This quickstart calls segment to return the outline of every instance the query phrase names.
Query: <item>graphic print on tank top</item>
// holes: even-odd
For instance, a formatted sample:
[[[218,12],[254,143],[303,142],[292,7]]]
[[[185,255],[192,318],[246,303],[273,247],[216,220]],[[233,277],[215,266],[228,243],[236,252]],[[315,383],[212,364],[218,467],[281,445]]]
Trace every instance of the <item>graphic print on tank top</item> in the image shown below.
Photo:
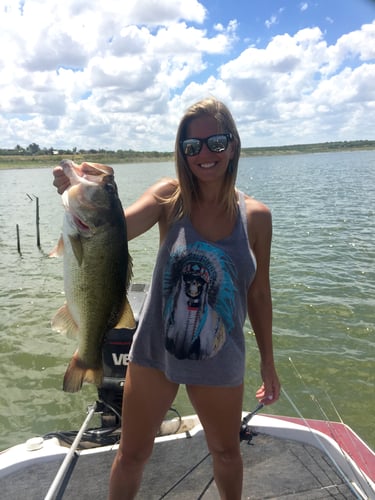
[[[236,279],[236,269],[230,257],[220,249],[210,244],[198,241],[188,246],[173,248],[164,274],[163,285],[163,312],[166,350],[179,359],[203,360],[215,356],[223,346],[234,325],[233,314],[235,303],[234,298],[236,291],[235,283]]]

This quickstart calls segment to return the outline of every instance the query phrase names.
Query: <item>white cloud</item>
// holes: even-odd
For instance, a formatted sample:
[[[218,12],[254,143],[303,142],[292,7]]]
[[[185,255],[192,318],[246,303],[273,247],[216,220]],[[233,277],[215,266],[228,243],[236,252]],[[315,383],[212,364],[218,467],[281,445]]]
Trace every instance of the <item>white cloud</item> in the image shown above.
[[[270,28],[272,25],[277,24],[277,19],[276,15],[272,15],[270,18],[265,21],[265,26],[268,28]]]
[[[118,9],[118,0],[63,1],[25,0],[22,11],[12,0],[4,3],[0,19],[0,43],[3,48],[0,64],[0,106],[1,148],[37,143],[44,147],[172,150],[176,126],[185,108],[195,100],[210,94],[224,100],[231,108],[238,122],[243,144],[273,145],[294,142],[368,138],[370,130],[375,130],[374,95],[375,23],[365,25],[360,29],[344,34],[333,45],[328,45],[321,30],[317,28],[300,29],[296,33],[277,35],[263,48],[245,47],[238,53],[239,23],[235,20],[207,25],[207,10],[196,0],[128,0]],[[278,22],[275,16],[268,20],[269,26]]]
[[[198,23],[203,23],[206,15],[206,9],[196,0],[175,0],[172,2],[169,0],[127,0],[126,4],[124,3],[129,10],[129,16],[132,23],[140,24],[157,25],[172,23],[179,19],[184,19],[188,21],[194,21]]]
[[[344,63],[351,61],[354,55],[360,60],[372,61],[373,57],[372,49],[367,44],[374,45],[375,36],[374,25],[364,25],[362,30],[341,37],[333,47],[327,45],[319,28],[304,29],[291,36],[287,34],[276,36],[264,49],[250,48],[242,52],[238,58],[234,59],[221,67],[220,76],[229,88],[228,95],[235,96],[234,100],[240,102],[236,107],[239,114],[244,144],[250,144],[252,136],[256,136],[260,129],[268,131],[266,144],[280,144],[291,143],[291,134],[294,142],[305,142],[328,141],[333,136],[338,140],[351,140],[355,129],[356,138],[369,138],[369,132],[375,125],[374,117],[369,115],[369,109],[375,104],[375,65],[369,62],[354,68],[345,67]],[[351,130],[346,125],[351,119],[354,107],[356,109],[357,127]],[[360,115],[364,121],[361,127]]]
[[[333,46],[329,47],[328,51],[329,63],[326,69],[332,72],[336,71],[341,65],[351,63],[353,59],[357,58],[361,61],[366,61],[375,60],[375,21],[371,24],[364,24],[361,29],[341,36]]]

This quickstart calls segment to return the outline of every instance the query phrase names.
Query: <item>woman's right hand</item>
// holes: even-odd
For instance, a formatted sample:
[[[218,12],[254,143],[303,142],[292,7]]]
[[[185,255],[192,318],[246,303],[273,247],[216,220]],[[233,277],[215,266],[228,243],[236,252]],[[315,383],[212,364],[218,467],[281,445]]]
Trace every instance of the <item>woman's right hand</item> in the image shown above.
[[[53,173],[54,179],[53,184],[57,189],[58,193],[61,194],[70,186],[70,182],[69,178],[65,175],[61,166],[58,166],[53,169]]]

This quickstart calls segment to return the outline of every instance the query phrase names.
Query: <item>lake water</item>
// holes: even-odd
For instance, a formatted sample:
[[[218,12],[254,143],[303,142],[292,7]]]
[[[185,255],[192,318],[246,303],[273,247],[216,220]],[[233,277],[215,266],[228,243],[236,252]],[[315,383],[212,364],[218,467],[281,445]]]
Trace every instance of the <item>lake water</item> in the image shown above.
[[[274,337],[276,360],[283,387],[304,417],[342,419],[368,443],[375,448],[374,399],[375,366],[374,314],[375,306],[375,216],[375,151],[278,156],[241,159],[237,187],[266,203],[272,209],[274,230],[271,271],[274,311]],[[0,246],[1,250],[0,283],[0,450],[34,435],[41,435],[54,430],[79,429],[85,417],[87,405],[96,400],[96,388],[86,385],[80,393],[66,394],[61,390],[63,374],[76,347],[75,342],[53,332],[49,321],[64,300],[62,260],[46,257],[59,237],[63,215],[61,200],[52,185],[51,168],[0,171]],[[115,174],[123,205],[128,205],[154,181],[163,176],[174,176],[173,163],[115,165]],[[129,244],[134,262],[134,282],[149,282],[158,244],[157,231],[153,229]],[[245,405],[248,410],[256,406],[255,391],[260,384],[258,354],[250,325],[246,322],[245,329],[248,350]],[[267,412],[294,415],[295,411],[285,396]],[[174,405],[181,414],[192,413],[185,391],[182,387]],[[41,250],[36,247],[36,195],[39,199]],[[19,225],[22,257],[17,252],[15,224]]]

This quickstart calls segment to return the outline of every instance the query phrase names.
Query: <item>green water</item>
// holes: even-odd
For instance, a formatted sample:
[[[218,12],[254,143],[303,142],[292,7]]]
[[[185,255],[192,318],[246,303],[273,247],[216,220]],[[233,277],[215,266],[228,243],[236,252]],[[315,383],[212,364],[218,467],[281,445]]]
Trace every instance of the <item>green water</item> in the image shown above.
[[[375,190],[375,152],[354,152],[241,159],[238,187],[266,203],[272,209],[274,230],[271,270],[274,310],[274,340],[277,365],[284,389],[304,417],[342,419],[356,431],[370,446],[375,447],[374,410],[375,355],[374,326],[375,284],[374,210]],[[74,342],[51,331],[50,320],[63,301],[62,260],[46,257],[59,237],[63,214],[60,198],[52,186],[51,169],[0,171],[0,252],[0,450],[34,435],[41,435],[54,430],[66,430],[80,427],[85,417],[86,407],[96,399],[95,387],[87,386],[78,394],[65,394],[61,389],[63,374],[76,346]],[[174,174],[173,163],[115,165],[115,172],[121,198],[126,207],[153,181],[163,176]],[[134,281],[149,282],[158,244],[157,231],[153,230],[129,244],[134,262]],[[247,322],[245,329],[248,350],[245,405],[248,410],[255,407],[255,391],[260,383],[258,371],[259,361],[254,337]],[[285,396],[267,412],[292,415],[297,414]],[[182,387],[174,405],[183,415],[192,412]],[[36,201],[34,196],[39,197],[41,250],[36,247]],[[21,256],[17,254],[16,223],[20,227]]]

